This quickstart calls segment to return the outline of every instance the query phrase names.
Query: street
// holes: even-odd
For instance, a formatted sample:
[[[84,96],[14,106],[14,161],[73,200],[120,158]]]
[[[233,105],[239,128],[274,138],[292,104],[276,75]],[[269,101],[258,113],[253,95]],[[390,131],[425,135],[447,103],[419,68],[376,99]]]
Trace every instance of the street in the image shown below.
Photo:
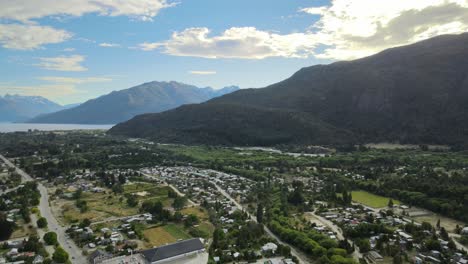
[[[301,263],[311,263],[311,262],[307,256],[303,253],[299,251],[294,247],[288,243],[284,242],[270,230],[269,229],[268,227],[264,226],[265,232],[271,237],[275,239],[278,243],[289,246],[291,249],[291,254],[297,258],[300,262]],[[257,222],[257,221],[256,217],[247,212],[247,210],[240,204],[236,201],[224,190],[216,184],[214,184],[218,191],[224,196],[228,199],[240,210],[246,212],[252,221]]]
[[[57,233],[57,237],[60,244],[63,248],[68,253],[70,257],[70,262],[78,264],[85,264],[86,260],[82,253],[81,249],[77,247],[73,241],[66,236],[65,228],[61,226],[53,215],[49,204],[48,197],[48,193],[46,187],[39,182],[38,183],[38,189],[41,195],[40,202],[38,207],[40,211],[42,217],[46,217],[48,224],[48,230]],[[31,181],[35,180],[32,177],[19,168],[17,167],[2,155],[0,153],[0,159],[6,164],[10,167],[15,168],[17,173],[23,178],[23,182]]]
[[[310,214],[318,220],[325,226],[329,228],[336,234],[338,239],[340,240],[344,240],[345,238],[341,229],[331,221],[326,219],[323,217],[318,215],[313,212],[309,212],[306,214]],[[359,259],[363,257],[361,253],[359,252],[359,248],[355,245],[355,249],[352,255],[355,260],[359,262]],[[353,242],[349,240],[348,239],[348,243],[352,244]]]

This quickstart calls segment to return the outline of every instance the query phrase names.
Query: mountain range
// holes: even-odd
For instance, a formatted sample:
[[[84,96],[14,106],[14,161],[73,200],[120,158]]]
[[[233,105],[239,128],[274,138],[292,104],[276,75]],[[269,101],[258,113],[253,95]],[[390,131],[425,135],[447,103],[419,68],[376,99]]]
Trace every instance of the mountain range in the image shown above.
[[[389,49],[372,56],[352,61],[345,61],[324,65],[317,65],[301,69],[288,79],[261,89],[245,89],[213,99],[201,104],[186,105],[161,113],[140,115],[111,129],[109,134],[148,138],[161,142],[193,144],[249,145],[306,144],[353,144],[373,142],[392,142],[422,144],[468,145],[468,33],[458,35],[444,35],[406,46]]]
[[[4,95],[6,96],[0,96],[0,122],[23,122],[40,114],[50,113],[64,109],[67,106],[62,106],[43,97],[37,96]]]
[[[29,123],[50,123],[73,124],[114,124],[128,120],[139,114],[148,113],[156,113],[168,110],[185,104],[196,103],[200,103],[219,96],[238,90],[238,86],[231,86],[216,90],[209,87],[205,88],[199,88],[195,86],[172,81],[173,82],[158,82],[154,81],[123,90],[111,92],[112,93],[88,101],[76,107],[52,113],[39,116],[30,120]]]

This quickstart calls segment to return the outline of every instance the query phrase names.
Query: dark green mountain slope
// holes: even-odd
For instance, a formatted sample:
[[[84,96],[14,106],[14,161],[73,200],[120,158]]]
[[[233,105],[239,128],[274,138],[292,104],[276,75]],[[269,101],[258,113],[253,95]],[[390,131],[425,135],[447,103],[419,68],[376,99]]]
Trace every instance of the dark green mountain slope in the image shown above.
[[[199,103],[224,94],[237,90],[239,87],[227,87],[220,90],[216,90],[209,88],[201,88],[176,82],[150,82],[128,89],[114,92],[86,102],[76,107],[50,114],[37,117],[31,120],[32,123],[64,123],[87,124],[114,124],[128,120],[137,115],[145,113],[155,113],[175,108],[184,104],[193,103]]]
[[[269,145],[280,143],[308,143],[323,144],[346,141],[354,143],[386,141],[397,141],[403,143],[463,144],[468,142],[468,34],[441,36],[411,45],[387,50],[373,56],[353,61],[314,66],[302,69],[286,80],[262,89],[251,89],[243,90],[211,100],[204,104],[191,106],[190,115],[197,118],[199,128],[193,129],[193,122],[183,121],[181,116],[187,114],[184,108],[164,113],[135,118],[127,123],[115,126],[109,133],[121,135],[132,135],[132,130],[137,130],[145,136],[162,141],[221,143],[244,145],[248,144],[259,145],[265,142]],[[297,124],[285,123],[285,119],[277,119],[274,114],[268,119],[283,130],[283,141],[268,140],[274,132],[263,128],[264,124],[262,111],[286,112],[308,117],[302,122],[308,124],[301,127]],[[214,127],[221,131],[226,124],[221,120],[239,116],[238,124],[244,123],[247,117],[237,115],[244,110],[249,112],[247,125],[236,128],[236,135],[247,135],[256,131],[264,131],[257,142],[245,142],[238,137],[229,138],[222,134],[215,133],[206,127]],[[208,120],[204,115],[210,108],[219,109],[226,106],[226,111],[214,111]],[[335,131],[346,131],[346,137],[335,137]],[[301,130],[302,135],[309,135],[302,137],[292,131]],[[168,129],[177,136],[168,137]],[[327,137],[319,132],[328,130]],[[193,133],[181,133],[191,128]],[[211,140],[205,142],[205,137]]]

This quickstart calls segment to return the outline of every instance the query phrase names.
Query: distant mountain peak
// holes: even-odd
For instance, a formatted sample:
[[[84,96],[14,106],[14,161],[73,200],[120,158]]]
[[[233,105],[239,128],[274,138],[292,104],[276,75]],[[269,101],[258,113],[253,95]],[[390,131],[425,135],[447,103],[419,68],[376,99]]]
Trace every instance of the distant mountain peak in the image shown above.
[[[76,107],[45,115],[39,116],[29,121],[35,123],[70,123],[93,124],[113,124],[125,121],[139,114],[160,112],[172,109],[180,106],[186,104],[200,103],[236,90],[234,87],[218,90],[201,88],[191,85],[175,81],[151,81],[124,90],[114,91],[110,93],[88,101]]]
[[[22,122],[27,120],[39,114],[44,114],[58,111],[63,109],[62,106],[43,97],[39,96],[27,96],[15,94],[13,95],[7,93],[4,97],[0,96],[0,122]]]

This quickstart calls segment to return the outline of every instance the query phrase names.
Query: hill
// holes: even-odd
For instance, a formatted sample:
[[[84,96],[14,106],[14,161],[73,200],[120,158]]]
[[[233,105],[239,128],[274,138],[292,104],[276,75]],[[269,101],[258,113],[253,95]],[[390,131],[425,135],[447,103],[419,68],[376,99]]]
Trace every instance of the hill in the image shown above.
[[[64,107],[43,97],[37,96],[4,95],[4,97],[0,96],[0,122],[22,122],[27,120],[39,114],[43,114],[58,111],[64,109]]]
[[[224,94],[240,89],[234,86],[216,90],[209,88],[200,88],[190,85],[174,82],[150,82],[144,84],[120,91],[115,91],[111,93],[86,102],[76,107],[50,114],[39,116],[29,121],[32,123],[54,123],[95,124],[114,124],[128,120],[137,115],[145,113],[156,113],[171,109],[189,103],[199,103]]]
[[[455,145],[468,144],[468,33],[458,35],[447,35],[437,37],[407,46],[390,49],[369,57],[353,61],[338,62],[327,65],[318,65],[302,69],[286,80],[261,89],[245,89],[214,99],[202,104],[183,107],[163,113],[140,116],[112,128],[109,133],[116,135],[148,137],[161,142],[244,145],[307,144],[329,144],[379,142],[384,141],[419,144],[444,144]],[[232,129],[227,135],[223,128]],[[252,141],[243,138],[252,136]]]

